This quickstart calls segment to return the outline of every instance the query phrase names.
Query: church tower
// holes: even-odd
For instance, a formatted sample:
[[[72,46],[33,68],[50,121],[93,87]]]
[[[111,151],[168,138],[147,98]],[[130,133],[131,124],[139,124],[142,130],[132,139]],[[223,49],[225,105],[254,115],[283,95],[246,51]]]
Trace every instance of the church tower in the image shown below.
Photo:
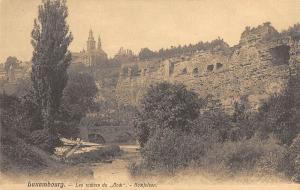
[[[96,49],[96,43],[94,39],[92,30],[90,30],[89,33],[89,35],[87,43],[87,52],[90,52]]]
[[[103,48],[100,46],[102,46],[101,41],[100,35],[98,38],[98,45],[97,49],[100,50]]]
[[[92,30],[89,31],[89,36],[87,42],[87,50],[84,54],[84,62],[85,64],[90,66],[91,67],[98,64],[105,63],[107,62],[107,55],[102,49],[101,39],[99,35],[98,41],[97,48],[96,50],[96,42],[94,39]]]

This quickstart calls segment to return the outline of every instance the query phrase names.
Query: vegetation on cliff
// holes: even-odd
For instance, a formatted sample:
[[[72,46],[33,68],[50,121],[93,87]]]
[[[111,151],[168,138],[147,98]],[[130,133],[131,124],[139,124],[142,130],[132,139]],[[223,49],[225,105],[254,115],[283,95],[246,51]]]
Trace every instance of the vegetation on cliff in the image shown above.
[[[231,51],[229,46],[223,39],[219,38],[209,42],[203,42],[201,41],[196,44],[192,45],[192,44],[181,46],[182,45],[177,46],[179,47],[171,46],[171,48],[163,49],[163,48],[158,51],[153,51],[148,48],[142,48],[139,53],[138,56],[140,60],[146,60],[158,58],[161,59],[165,59],[182,55],[190,55],[197,52],[198,51],[222,51],[225,53],[230,53]]]
[[[156,88],[150,87],[143,100],[140,112],[137,116],[137,137],[142,147],[141,151],[143,159],[140,164],[130,165],[130,170],[133,175],[147,175],[153,172],[169,172],[174,173],[181,169],[191,167],[200,171],[225,178],[244,174],[258,176],[277,176],[290,179],[296,181],[300,180],[299,165],[299,151],[295,148],[299,146],[299,115],[300,110],[299,87],[300,85],[299,74],[295,76],[291,76],[286,89],[282,94],[275,95],[266,102],[258,112],[252,112],[247,111],[247,100],[235,104],[234,114],[230,115],[227,114],[220,109],[209,110],[199,113],[199,106],[189,109],[183,105],[200,105],[196,95],[191,97],[193,93],[187,90],[182,93],[183,97],[176,95],[175,89],[186,89],[184,86],[173,85],[164,83],[158,84]],[[195,117],[186,119],[184,124],[178,123],[185,115],[185,113]],[[168,102],[167,106],[164,102]],[[205,101],[201,106],[205,105]]]

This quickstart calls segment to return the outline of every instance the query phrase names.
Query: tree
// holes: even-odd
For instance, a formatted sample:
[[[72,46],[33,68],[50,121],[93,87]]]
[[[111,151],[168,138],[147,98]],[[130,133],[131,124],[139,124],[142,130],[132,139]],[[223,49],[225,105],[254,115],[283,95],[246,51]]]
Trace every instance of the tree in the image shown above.
[[[6,60],[4,64],[5,71],[6,71],[7,73],[10,68],[11,67],[15,68],[19,66],[20,62],[16,57],[9,56]]]
[[[291,28],[290,26],[287,30],[284,30],[281,34],[284,36],[289,36],[296,40],[298,40],[300,37],[300,23],[296,23],[298,24],[294,24]]]
[[[154,52],[148,48],[142,48],[140,52],[139,51],[139,55],[138,55],[141,60],[145,60],[153,58],[156,54],[154,53],[156,52]]]
[[[202,101],[198,97],[196,93],[191,91],[187,90],[185,86],[181,84],[172,84],[165,82],[163,82],[156,85],[150,87],[141,102],[141,107],[137,116],[135,120],[135,126],[137,130],[137,134],[138,140],[142,146],[147,142],[150,137],[154,135],[155,131],[158,129],[170,129],[174,131],[185,132],[189,132],[191,129],[191,122],[199,116],[199,110],[202,105]]]
[[[59,108],[63,91],[67,83],[67,69],[71,61],[71,54],[67,49],[73,38],[71,33],[69,33],[69,28],[66,22],[66,19],[68,15],[68,11],[65,0],[45,0],[42,5],[39,6],[38,13],[38,19],[34,19],[34,27],[31,34],[32,38],[31,42],[33,47],[32,68],[31,80],[32,78],[34,96],[42,114],[44,130],[48,131],[50,136],[55,136],[55,131],[53,125],[54,118]]]
[[[66,108],[70,109],[73,113],[72,115],[75,117],[81,118],[89,109],[93,107],[94,99],[97,93],[97,87],[94,78],[90,75],[86,73],[70,73],[68,83],[64,91],[63,100],[63,106]]]
[[[272,133],[279,139],[282,144],[290,145],[294,139],[300,131],[300,75],[298,70],[296,76],[290,76],[286,89],[280,94],[274,95],[266,102],[262,105],[256,118],[258,123],[259,131],[262,136],[266,136],[271,133]]]
[[[59,134],[65,137],[78,137],[79,131],[79,124],[81,120],[85,115],[88,111],[94,107],[94,99],[97,93],[97,87],[94,78],[87,73],[83,73],[69,72],[69,78],[68,83],[64,90],[63,95],[62,104],[60,108],[60,112],[59,117],[56,118],[57,130]]]

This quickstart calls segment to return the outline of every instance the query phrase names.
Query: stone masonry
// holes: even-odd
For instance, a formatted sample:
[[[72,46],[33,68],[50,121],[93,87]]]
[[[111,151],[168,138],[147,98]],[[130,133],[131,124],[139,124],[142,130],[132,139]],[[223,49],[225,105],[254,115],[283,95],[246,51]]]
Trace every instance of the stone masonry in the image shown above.
[[[290,74],[293,74],[296,66],[298,66],[300,54],[299,43],[289,37],[282,37],[268,22],[253,29],[248,28],[242,33],[239,45],[229,48],[231,51],[218,50],[198,52],[190,56],[180,56],[165,60],[159,60],[141,61],[123,65],[121,70],[116,92],[118,97],[121,102],[128,104],[138,105],[140,99],[146,91],[147,87],[152,84],[163,81],[167,81],[173,83],[183,83],[190,89],[195,91],[202,97],[212,96],[215,99],[220,100],[225,109],[231,110],[232,106],[235,101],[240,101],[241,97],[247,97],[252,108],[257,109],[262,101],[267,99],[271,95],[275,93],[280,93],[284,87]]]

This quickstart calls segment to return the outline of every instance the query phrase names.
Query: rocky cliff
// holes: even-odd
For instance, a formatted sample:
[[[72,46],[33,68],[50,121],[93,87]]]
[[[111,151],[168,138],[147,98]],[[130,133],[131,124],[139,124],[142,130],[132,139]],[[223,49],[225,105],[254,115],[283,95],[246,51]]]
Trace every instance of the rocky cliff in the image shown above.
[[[122,67],[116,90],[116,94],[121,102],[129,104],[137,105],[140,99],[146,91],[147,87],[152,84],[163,81],[168,81],[172,83],[183,83],[190,89],[195,91],[202,97],[210,96],[221,101],[222,105],[226,108],[230,110],[235,101],[239,101],[241,97],[247,97],[252,108],[257,109],[260,103],[274,93],[280,93],[284,87],[290,74],[293,74],[295,68],[298,64],[300,55],[299,47],[299,43],[288,36],[281,36],[268,22],[264,24],[252,29],[248,27],[242,34],[239,44],[233,47],[229,47],[225,50],[217,47],[212,50],[206,51],[200,51],[188,56],[183,55],[164,60],[157,59],[146,61],[140,61],[124,65]]]

